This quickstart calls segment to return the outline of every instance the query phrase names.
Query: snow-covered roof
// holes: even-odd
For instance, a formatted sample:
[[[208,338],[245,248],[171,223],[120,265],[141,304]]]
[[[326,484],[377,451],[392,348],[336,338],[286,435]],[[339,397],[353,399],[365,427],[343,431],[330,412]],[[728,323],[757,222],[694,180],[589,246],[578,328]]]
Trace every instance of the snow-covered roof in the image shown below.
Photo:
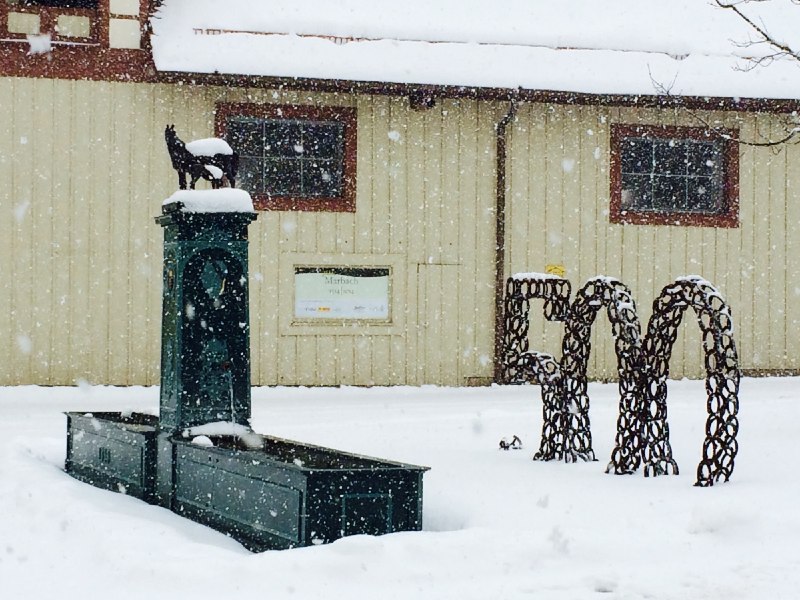
[[[734,12],[718,8],[709,0],[424,0],[387,1],[355,0],[165,0],[153,18],[152,46],[155,65],[160,72],[237,75],[488,88],[515,88],[598,94],[658,94],[661,86],[674,95],[693,96],[800,99],[800,63],[794,60],[777,60],[755,68],[746,59],[771,53],[765,44],[749,44],[758,37]],[[788,44],[800,40],[800,7],[791,0],[772,0],[739,5],[760,25]]]

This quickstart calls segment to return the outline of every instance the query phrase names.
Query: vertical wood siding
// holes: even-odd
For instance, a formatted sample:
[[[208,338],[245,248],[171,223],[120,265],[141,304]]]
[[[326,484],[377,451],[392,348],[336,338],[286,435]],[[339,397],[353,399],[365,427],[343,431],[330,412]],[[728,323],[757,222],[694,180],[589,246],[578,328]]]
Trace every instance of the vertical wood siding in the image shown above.
[[[253,384],[321,385],[464,384],[467,378],[492,376],[494,283],[495,125],[507,106],[468,100],[442,100],[432,110],[412,111],[406,99],[222,88],[3,78],[0,82],[0,341],[0,384],[73,384],[78,381],[124,384],[158,384],[160,355],[161,231],[152,220],[177,185],[163,142],[163,127],[172,122],[185,140],[211,136],[216,102],[238,102],[355,106],[358,111],[357,209],[355,213],[264,212],[251,228],[251,326]],[[562,265],[575,286],[598,274],[618,276],[632,288],[645,324],[658,291],[679,275],[700,274],[716,284],[733,309],[743,368],[766,370],[800,369],[796,324],[800,318],[800,266],[794,258],[800,253],[800,148],[792,145],[774,149],[740,147],[740,228],[724,229],[609,224],[609,132],[611,123],[698,124],[684,111],[523,104],[510,130],[506,272],[543,271],[548,264]],[[324,326],[292,329],[292,281],[282,280],[282,269],[309,255],[338,264],[392,264],[395,289],[401,296],[394,328]],[[673,376],[702,376],[699,330],[690,317],[682,329],[672,363]],[[607,320],[601,315],[593,335],[592,376],[614,379],[616,367]],[[777,119],[768,115],[702,113],[740,131],[745,140],[777,132]],[[563,325],[543,321],[537,307],[532,313],[532,348],[559,353]]]
[[[356,106],[358,110],[357,212],[353,213],[267,212],[251,228],[251,279],[252,371],[254,384],[324,385],[463,384],[466,377],[491,377],[492,344],[494,193],[493,166],[495,109],[472,101],[445,101],[431,111],[413,112],[405,99],[339,96],[240,89],[19,79],[2,79],[0,87],[0,178],[0,303],[0,384],[73,384],[78,381],[123,384],[158,384],[160,355],[161,230],[152,220],[178,183],[163,145],[163,126],[172,122],[184,140],[212,136],[216,102],[259,102]],[[286,333],[293,311],[293,289],[279,283],[281,265],[309,253],[340,263],[394,264],[395,289],[405,290],[399,306],[403,327],[387,333],[366,327],[319,326],[309,335]]]
[[[799,362],[796,329],[800,312],[796,300],[800,292],[796,257],[800,247],[799,213],[800,149],[794,144],[769,149],[740,145],[740,226],[736,228],[618,225],[609,223],[609,132],[611,123],[699,126],[698,118],[679,109],[671,110],[525,105],[519,112],[511,138],[509,193],[509,244],[507,273],[545,270],[547,264],[562,264],[574,286],[579,287],[589,278],[598,274],[618,277],[632,288],[643,328],[652,311],[652,302],[663,287],[680,275],[699,274],[715,284],[732,308],[741,363],[744,369],[764,371],[796,370]],[[703,112],[701,119],[739,130],[741,139],[755,141],[781,137],[779,117],[761,114]],[[700,377],[704,375],[699,329],[691,313],[686,314],[671,363],[671,376]],[[591,373],[596,378],[615,379],[616,363],[607,319],[600,317],[593,333]],[[537,306],[531,330],[531,348],[560,353],[561,324],[545,322]]]
[[[0,82],[0,174],[4,182],[0,195],[0,384],[72,384],[80,380],[121,384],[150,384],[158,382],[160,303],[160,244],[152,217],[160,207],[153,190],[163,189],[169,172],[163,157],[163,141],[155,135],[156,98],[146,86],[26,79],[5,79]]]

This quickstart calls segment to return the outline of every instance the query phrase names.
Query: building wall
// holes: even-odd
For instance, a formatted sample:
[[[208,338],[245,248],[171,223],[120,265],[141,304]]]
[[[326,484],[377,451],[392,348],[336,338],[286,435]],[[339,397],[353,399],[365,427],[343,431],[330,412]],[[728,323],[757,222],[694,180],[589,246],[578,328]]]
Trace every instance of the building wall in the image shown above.
[[[596,274],[618,277],[632,288],[644,330],[653,302],[663,287],[680,275],[699,274],[714,284],[731,306],[735,325],[735,338],[743,370],[768,371],[796,370],[800,365],[796,327],[800,314],[797,301],[800,290],[800,266],[796,260],[800,246],[800,147],[790,144],[777,147],[740,146],[740,226],[736,228],[622,225],[609,223],[609,135],[611,123],[700,126],[703,121],[739,130],[741,140],[758,141],[783,138],[782,117],[763,114],[690,112],[680,109],[654,110],[584,106],[523,105],[511,136],[508,221],[509,241],[507,273],[544,271],[548,265],[563,265],[575,289]],[[704,373],[699,329],[691,312],[686,314],[670,368],[673,376],[701,377]],[[601,316],[594,330],[591,371],[595,377],[613,379],[617,373],[608,320]],[[563,326],[533,318],[531,348],[558,353]],[[532,314],[541,315],[540,306]]]
[[[358,107],[357,211],[353,213],[263,212],[251,229],[251,313],[254,384],[334,385],[463,384],[466,377],[490,377],[493,342],[494,124],[499,117],[498,108],[472,101],[445,101],[428,111],[411,111],[405,99],[289,93],[258,90],[6,78],[0,84],[0,143],[0,264],[0,384],[73,384],[76,380],[127,385],[158,383],[161,276],[161,230],[152,222],[162,203],[178,186],[164,146],[163,127],[172,122],[184,141],[213,135],[215,102],[262,102],[349,105]],[[292,326],[292,265],[310,263],[392,265],[392,284],[398,298],[392,326]]]
[[[0,79],[0,318],[0,384],[73,384],[78,380],[125,385],[158,383],[160,354],[161,230],[152,220],[178,183],[163,144],[163,127],[171,122],[184,140],[211,136],[216,102],[262,102],[356,106],[358,110],[357,212],[353,213],[265,212],[251,228],[251,327],[253,384],[322,385],[463,384],[471,377],[491,378],[494,322],[495,124],[507,110],[507,104],[445,99],[430,110],[411,111],[405,98],[291,93],[267,90],[14,78]],[[611,122],[640,122],[697,125],[692,114],[586,106],[524,104],[510,130],[506,274],[563,265],[574,286],[597,274],[618,276],[633,288],[643,322],[658,291],[678,275],[700,274],[716,284],[733,309],[743,367],[762,370],[797,369],[799,360],[793,328],[800,310],[793,301],[800,291],[794,257],[798,250],[798,147],[741,148],[739,229],[608,224],[608,147]],[[391,326],[293,325],[292,266],[325,263],[392,266],[396,303]],[[699,329],[691,322],[681,335],[672,365],[673,375],[701,376]],[[607,322],[601,317],[596,328],[591,375],[613,379],[615,366]],[[777,129],[777,119],[762,114],[703,114],[740,129],[745,140]],[[562,325],[546,322],[533,311],[531,348],[558,352]]]

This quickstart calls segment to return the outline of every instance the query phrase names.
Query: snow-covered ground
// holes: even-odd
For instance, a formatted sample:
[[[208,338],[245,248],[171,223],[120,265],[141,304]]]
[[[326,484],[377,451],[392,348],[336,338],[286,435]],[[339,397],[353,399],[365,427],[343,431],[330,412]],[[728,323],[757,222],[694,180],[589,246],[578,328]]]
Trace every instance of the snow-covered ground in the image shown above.
[[[163,598],[374,599],[640,599],[796,599],[800,593],[800,478],[793,463],[800,443],[800,379],[743,379],[740,396],[740,450],[731,482],[704,489],[692,487],[703,438],[706,407],[703,382],[671,382],[669,408],[673,450],[682,474],[670,477],[616,476],[604,474],[614,436],[617,396],[613,385],[591,385],[593,435],[599,462],[574,464],[532,462],[542,421],[539,389],[533,387],[329,389],[254,389],[254,428],[260,432],[431,467],[424,480],[424,531],[379,537],[357,536],[319,547],[251,554],[226,536],[138,500],[82,484],[64,474],[65,422],[62,410],[157,410],[157,388],[0,388],[0,597],[11,599]],[[523,451],[499,451],[498,440],[517,434],[526,443]]]

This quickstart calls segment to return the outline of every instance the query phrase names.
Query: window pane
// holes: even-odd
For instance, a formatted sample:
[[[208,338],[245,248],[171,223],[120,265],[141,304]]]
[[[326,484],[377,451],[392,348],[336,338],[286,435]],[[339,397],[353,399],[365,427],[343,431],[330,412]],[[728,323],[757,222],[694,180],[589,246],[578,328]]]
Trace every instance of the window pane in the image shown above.
[[[721,170],[722,164],[722,158],[720,150],[715,143],[696,142],[689,144],[688,150],[689,175],[713,176]]]
[[[334,123],[320,123],[318,124],[306,124],[304,127],[304,135],[305,155],[308,157],[335,158],[341,155],[343,147],[343,125]]]
[[[622,160],[621,165],[623,173],[649,173],[652,171],[653,149],[653,145],[652,141],[642,138],[627,138],[621,143],[622,151]]]
[[[300,124],[296,122],[285,122],[272,120],[264,122],[264,144],[265,148],[264,153],[264,157],[278,157],[295,158],[304,154]]]
[[[722,190],[720,185],[716,183],[714,178],[706,177],[697,177],[688,180],[687,199],[688,209],[694,212],[718,212],[721,207]]]
[[[659,140],[654,142],[654,151],[655,173],[665,175],[682,175],[687,173],[686,143],[679,140],[670,139],[672,140]]]
[[[239,156],[239,173],[236,181],[239,187],[257,195],[269,195],[279,199],[277,205],[295,208],[292,198],[320,198],[353,201],[353,189],[344,187],[345,175],[353,167],[352,163],[345,164],[345,151],[346,137],[352,134],[346,122],[340,122],[328,111],[319,111],[319,121],[314,110],[292,112],[290,117],[282,118],[282,113],[267,109],[267,115],[259,117],[248,114],[233,114],[227,117],[226,138]],[[355,112],[342,108],[342,114],[349,115]]]
[[[660,212],[670,212],[687,210],[686,193],[686,179],[682,177],[662,176],[655,176],[653,183],[653,209]]]
[[[303,190],[304,194],[309,196],[334,197],[341,195],[341,175],[334,160],[308,160],[304,161],[303,182]]]
[[[264,161],[264,191],[273,195],[282,196],[297,196],[301,195],[301,168],[300,161],[289,159],[271,159]]]
[[[259,193],[263,192],[263,175],[262,173],[263,163],[260,159],[250,158],[241,158],[239,163],[237,179],[237,185],[243,189],[251,193]]]
[[[651,210],[653,205],[652,192],[652,178],[648,175],[623,175],[622,180],[622,210]]]
[[[227,132],[226,138],[231,147],[242,156],[250,156],[261,157],[263,154],[263,126],[262,122],[253,120],[233,119],[228,121]]]
[[[613,136],[620,161],[615,167],[619,187],[613,192],[619,203],[619,212],[650,213],[651,220],[635,221],[643,223],[672,223],[671,216],[690,215],[727,215],[732,209],[728,204],[727,180],[734,176],[727,172],[727,154],[730,142],[698,128],[669,128],[641,126],[632,137]],[[621,222],[617,209],[613,206],[612,222]],[[674,223],[695,223],[695,220],[684,221],[677,217]],[[712,221],[696,220],[703,225]],[[726,220],[724,226],[730,226]]]

